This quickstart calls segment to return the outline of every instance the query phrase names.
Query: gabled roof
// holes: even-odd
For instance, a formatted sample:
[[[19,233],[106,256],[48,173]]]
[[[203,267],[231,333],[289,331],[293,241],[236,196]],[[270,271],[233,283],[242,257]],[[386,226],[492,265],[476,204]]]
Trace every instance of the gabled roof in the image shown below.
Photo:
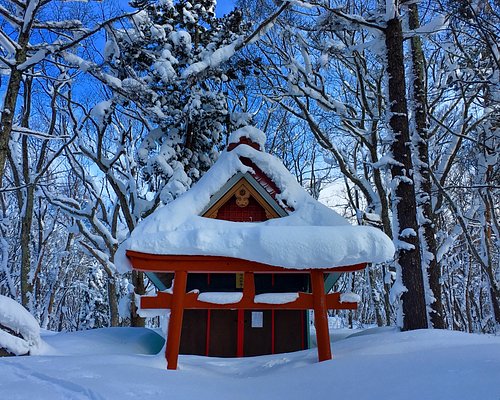
[[[252,127],[244,127],[233,133],[229,140],[228,150],[224,151],[209,171],[189,190],[170,203],[160,208],[138,224],[130,236],[119,248],[115,258],[116,265],[122,271],[130,270],[131,266],[125,255],[127,249],[146,253],[170,255],[205,255],[234,257],[286,268],[300,269],[337,267],[367,262],[382,262],[394,257],[394,247],[390,239],[378,228],[350,225],[346,219],[313,198],[300,186],[295,178],[277,158],[263,151],[265,138],[262,132]],[[230,188],[239,178],[244,177],[256,187],[269,203],[282,210],[279,214],[284,216],[261,222],[234,222],[201,217],[224,193],[224,188]]]
[[[210,212],[211,208],[215,206],[229,194],[231,194],[239,184],[243,181],[251,187],[255,193],[253,197],[258,200],[262,199],[263,202],[271,208],[277,216],[282,217],[288,215],[287,211],[280,206],[272,195],[248,172],[244,173],[238,172],[216,193],[211,197],[210,201],[200,215],[207,216],[206,214]]]

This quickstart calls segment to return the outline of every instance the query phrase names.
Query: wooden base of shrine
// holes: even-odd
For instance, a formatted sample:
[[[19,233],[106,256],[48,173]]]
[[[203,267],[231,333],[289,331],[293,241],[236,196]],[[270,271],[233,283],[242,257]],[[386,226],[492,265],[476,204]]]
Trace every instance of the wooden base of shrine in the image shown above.
[[[345,272],[363,269],[367,265],[361,264],[337,268],[300,270],[287,269],[235,258],[208,256],[173,256],[151,255],[127,250],[127,255],[130,259],[135,270],[165,272],[174,272],[173,293],[160,292],[155,296],[141,296],[141,309],[171,309],[169,323],[166,349],[167,369],[177,369],[184,309],[223,309],[246,310],[314,310],[314,321],[317,339],[319,361],[324,361],[332,358],[328,326],[327,309],[357,309],[357,302],[340,302],[340,293],[325,294],[324,274],[330,272]],[[218,273],[244,273],[243,293],[241,300],[235,303],[227,304],[219,304],[203,302],[198,299],[199,293],[186,293],[186,288],[188,273],[201,273],[199,272]],[[282,304],[267,304],[255,302],[255,285],[254,272],[265,273],[310,273],[311,293],[299,293],[296,300]]]

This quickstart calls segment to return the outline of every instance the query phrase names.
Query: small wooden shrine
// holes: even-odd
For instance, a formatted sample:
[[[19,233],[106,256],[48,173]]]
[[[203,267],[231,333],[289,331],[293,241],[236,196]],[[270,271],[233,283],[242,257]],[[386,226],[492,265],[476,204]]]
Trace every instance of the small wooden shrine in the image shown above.
[[[331,359],[327,314],[328,309],[356,309],[357,302],[343,301],[341,293],[326,293],[325,280],[330,275],[361,270],[370,262],[377,262],[390,257],[392,246],[387,238],[373,228],[352,227],[337,215],[308,196],[278,160],[263,151],[263,134],[253,128],[245,128],[232,135],[228,148],[216,164],[191,190],[144,221],[145,225],[124,244],[127,256],[134,269],[148,272],[170,290],[156,292],[156,296],[142,296],[140,307],[144,309],[170,309],[166,350],[167,369],[177,369],[179,353],[224,357],[239,357],[281,353],[309,348],[309,310],[313,310],[319,361]],[[376,246],[379,250],[366,253],[365,246]],[[360,255],[347,253],[357,245]],[[352,232],[352,228],[373,230]],[[344,246],[334,243],[344,241],[349,244]],[[342,259],[336,266],[335,257]]]

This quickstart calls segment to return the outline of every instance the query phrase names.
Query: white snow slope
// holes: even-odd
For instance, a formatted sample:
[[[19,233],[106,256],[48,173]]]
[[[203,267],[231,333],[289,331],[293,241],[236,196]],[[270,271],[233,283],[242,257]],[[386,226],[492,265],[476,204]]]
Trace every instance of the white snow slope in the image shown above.
[[[179,371],[166,371],[163,355],[147,355],[158,351],[162,342],[154,332],[138,328],[111,328],[84,332],[43,335],[48,345],[44,355],[12,358],[0,358],[0,399],[26,399],[50,400],[59,399],[197,399],[204,400],[287,399],[339,399],[346,400],[381,399],[500,400],[500,337],[434,330],[424,330],[400,333],[393,329],[374,329],[349,337],[352,331],[334,330],[332,347],[335,360],[316,363],[316,349],[287,354],[238,359],[209,358],[196,356],[181,356]]]

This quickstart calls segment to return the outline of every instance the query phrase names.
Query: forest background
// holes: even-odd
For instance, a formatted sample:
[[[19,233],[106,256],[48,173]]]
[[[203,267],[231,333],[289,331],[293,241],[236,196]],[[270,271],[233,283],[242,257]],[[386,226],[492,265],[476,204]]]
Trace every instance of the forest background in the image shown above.
[[[496,334],[500,329],[500,201],[500,172],[498,164],[500,129],[500,4],[496,1],[365,1],[317,0],[305,1],[237,0],[232,12],[216,11],[215,1],[134,0],[127,5],[114,1],[0,0],[0,91],[2,98],[0,131],[0,293],[20,301],[46,329],[71,331],[107,326],[155,324],[137,315],[134,295],[152,291],[152,283],[141,273],[118,274],[113,260],[116,249],[141,219],[186,191],[214,162],[232,130],[252,123],[264,131],[268,137],[267,150],[280,158],[312,196],[318,198],[336,188],[335,207],[354,224],[376,225],[394,240],[397,250],[394,260],[339,279],[337,289],[359,293],[362,299],[357,312],[338,312],[339,321],[346,326],[398,325],[407,330],[430,327]]]

